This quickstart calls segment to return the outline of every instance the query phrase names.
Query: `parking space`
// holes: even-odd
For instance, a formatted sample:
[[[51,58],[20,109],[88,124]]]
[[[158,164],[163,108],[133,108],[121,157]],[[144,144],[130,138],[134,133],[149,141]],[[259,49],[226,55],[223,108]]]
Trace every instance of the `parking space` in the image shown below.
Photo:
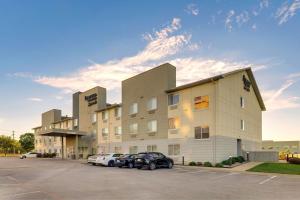
[[[122,168],[123,169],[97,166],[93,166],[75,161],[70,161],[39,159],[27,159],[23,160],[8,158],[0,158],[0,200],[23,199],[45,199],[49,200],[68,199],[160,199],[249,199],[299,199],[300,176],[276,175],[251,173],[235,172],[220,170],[215,170],[208,168],[191,168],[176,166],[172,169],[160,169],[152,171]]]

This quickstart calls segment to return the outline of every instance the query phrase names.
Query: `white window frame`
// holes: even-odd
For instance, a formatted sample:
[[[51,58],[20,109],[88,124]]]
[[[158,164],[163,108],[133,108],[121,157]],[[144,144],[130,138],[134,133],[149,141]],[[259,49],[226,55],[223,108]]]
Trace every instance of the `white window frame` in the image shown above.
[[[178,105],[180,101],[180,95],[177,93],[173,93],[175,94],[169,94],[168,97],[168,105],[171,106]],[[175,104],[174,102],[174,96],[178,96],[178,100]],[[170,98],[172,95],[172,102],[170,102]]]
[[[245,131],[245,120],[242,119],[240,122],[240,126],[242,127],[240,127],[242,131]]]
[[[137,134],[138,132],[138,123],[133,123],[129,125],[129,133],[132,134]]]
[[[157,98],[156,97],[152,97],[152,98],[148,100],[147,105],[147,111],[150,111],[158,109],[157,108]]]
[[[108,136],[109,132],[108,128],[106,127],[104,128],[102,128],[102,136]]]
[[[147,145],[147,152],[156,152],[157,150],[157,145]]]
[[[102,120],[104,121],[108,120],[108,111],[106,110],[107,111],[103,111],[102,114]]]
[[[147,127],[147,131],[148,133],[157,132],[157,120],[150,120],[149,122],[148,120]]]
[[[130,105],[129,111],[129,115],[133,115],[138,113],[138,103],[134,103]]]
[[[122,111],[122,108],[121,107],[117,107],[117,109],[116,107],[114,113],[115,111],[115,118],[120,118],[122,114],[121,115]]]
[[[122,131],[121,126],[115,126],[114,131],[115,129],[115,135],[118,136],[122,134]]]
[[[74,127],[77,127],[78,125],[78,119],[76,119],[78,118],[74,119]]]
[[[181,149],[181,145],[179,144],[169,144],[168,147],[168,155],[171,156],[176,156],[180,155]],[[176,151],[175,152],[175,147],[177,146],[180,148]]]

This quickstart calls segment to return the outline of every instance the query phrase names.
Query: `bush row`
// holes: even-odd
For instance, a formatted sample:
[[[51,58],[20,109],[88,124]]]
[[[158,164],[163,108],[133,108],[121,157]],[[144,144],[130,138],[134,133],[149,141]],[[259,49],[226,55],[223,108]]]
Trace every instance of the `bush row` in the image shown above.
[[[300,158],[289,158],[288,161],[290,164],[300,164]]]
[[[39,158],[52,158],[56,157],[56,153],[45,153],[41,154],[43,153],[38,153],[37,156]]]
[[[236,157],[232,157],[228,159],[221,162],[222,165],[230,165],[234,164],[238,162],[238,163],[242,163],[246,161],[245,160],[244,157],[240,156]]]

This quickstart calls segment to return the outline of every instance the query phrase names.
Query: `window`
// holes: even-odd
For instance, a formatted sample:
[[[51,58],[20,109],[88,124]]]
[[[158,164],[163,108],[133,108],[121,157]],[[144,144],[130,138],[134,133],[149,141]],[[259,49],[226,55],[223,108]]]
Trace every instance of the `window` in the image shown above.
[[[92,116],[92,123],[96,123],[97,119],[97,116],[95,112]]]
[[[243,120],[241,120],[241,125],[240,123],[241,127],[241,131],[242,129],[244,132],[245,128],[245,121]]]
[[[168,154],[172,156],[173,154],[173,156],[180,155],[180,144],[170,144],[172,145],[168,145]]]
[[[157,150],[157,146],[155,145],[148,145],[147,148],[147,152],[156,152]]]
[[[138,147],[136,146],[130,146],[129,149],[129,154],[137,154],[138,152]]]
[[[130,107],[129,113],[130,115],[137,114],[138,110],[138,104],[137,103],[133,103]]]
[[[150,99],[147,104],[147,110],[149,111],[158,109],[157,108],[157,98],[154,97]]]
[[[103,111],[102,114],[102,120],[104,121],[108,119],[108,111]]]
[[[121,135],[121,126],[116,126],[115,129],[115,135]]]
[[[179,118],[177,117],[173,117],[175,118],[170,118],[168,119],[169,125],[169,129],[178,129],[179,125]]]
[[[131,124],[129,126],[129,130],[130,134],[137,134],[138,130],[138,124],[136,123]]]
[[[209,137],[209,127],[207,126],[201,126],[203,127],[198,126],[200,127],[195,127],[195,139],[208,139]]]
[[[240,106],[241,108],[245,108],[245,99],[242,97],[240,97]]]
[[[209,96],[197,96],[199,97],[195,97],[194,100],[194,107],[196,110],[207,109],[209,106]]]
[[[117,109],[116,107],[114,111],[115,113],[115,117],[117,118],[121,117],[121,110],[122,112],[121,107],[117,107]]]
[[[74,119],[74,126],[77,127],[78,125],[78,119]]]
[[[121,152],[121,147],[115,147],[114,149],[114,153],[120,154]]]
[[[152,120],[148,122],[147,127],[148,132],[157,132],[157,120]]]
[[[177,94],[171,94],[169,95],[168,96],[168,105],[175,105],[179,103],[179,95]]]
[[[108,136],[109,130],[108,132],[108,128],[102,128],[102,136]]]

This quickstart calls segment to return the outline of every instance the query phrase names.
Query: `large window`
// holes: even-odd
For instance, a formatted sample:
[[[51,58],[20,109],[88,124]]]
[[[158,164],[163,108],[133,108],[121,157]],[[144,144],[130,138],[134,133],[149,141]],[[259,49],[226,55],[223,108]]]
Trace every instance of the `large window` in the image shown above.
[[[147,145],[147,152],[156,152],[157,150],[157,145]]]
[[[152,120],[148,122],[147,127],[148,132],[157,132],[157,120]]]
[[[109,133],[108,128],[102,128],[102,136],[108,136]]]
[[[150,99],[147,103],[147,110],[149,111],[158,109],[157,108],[157,98],[154,97]]]
[[[138,130],[138,124],[136,123],[131,124],[129,126],[129,130],[130,134],[137,134]]]
[[[103,111],[102,114],[102,120],[108,120],[108,111]]]
[[[209,96],[197,96],[199,97],[195,97],[194,100],[194,108],[197,110],[203,109],[207,109],[209,106]]]
[[[241,120],[240,124],[241,122],[240,126],[241,124],[241,130],[243,130],[244,132],[245,128],[245,121],[243,120]]]
[[[115,135],[121,135],[122,134],[121,131],[121,126],[116,126],[115,129]]]
[[[114,111],[115,113],[115,117],[117,118],[121,117],[121,110],[122,112],[121,107],[117,107],[117,109],[116,107]]]
[[[242,97],[240,97],[240,106],[241,108],[245,108],[245,99]]]
[[[138,112],[138,104],[137,103],[133,103],[130,107],[129,112],[130,115],[137,114]]]
[[[175,105],[179,103],[179,94],[172,94],[168,95],[168,105]]]
[[[92,123],[96,123],[97,119],[97,116],[95,112],[92,116]],[[66,125],[67,127],[69,126],[67,125]]]
[[[209,127],[207,126],[198,126],[200,127],[195,127],[195,139],[208,139],[209,137]]]
[[[172,145],[168,145],[168,153],[171,157],[172,156],[180,155],[180,144],[170,144]]]
[[[172,117],[174,118],[170,118],[168,119],[169,125],[169,129],[178,129],[179,127],[179,118],[177,117]]]
[[[76,119],[78,118],[74,119],[74,127],[77,127],[78,125],[78,119]]]
[[[130,146],[129,149],[129,154],[137,154],[138,152],[138,147],[136,146]]]

